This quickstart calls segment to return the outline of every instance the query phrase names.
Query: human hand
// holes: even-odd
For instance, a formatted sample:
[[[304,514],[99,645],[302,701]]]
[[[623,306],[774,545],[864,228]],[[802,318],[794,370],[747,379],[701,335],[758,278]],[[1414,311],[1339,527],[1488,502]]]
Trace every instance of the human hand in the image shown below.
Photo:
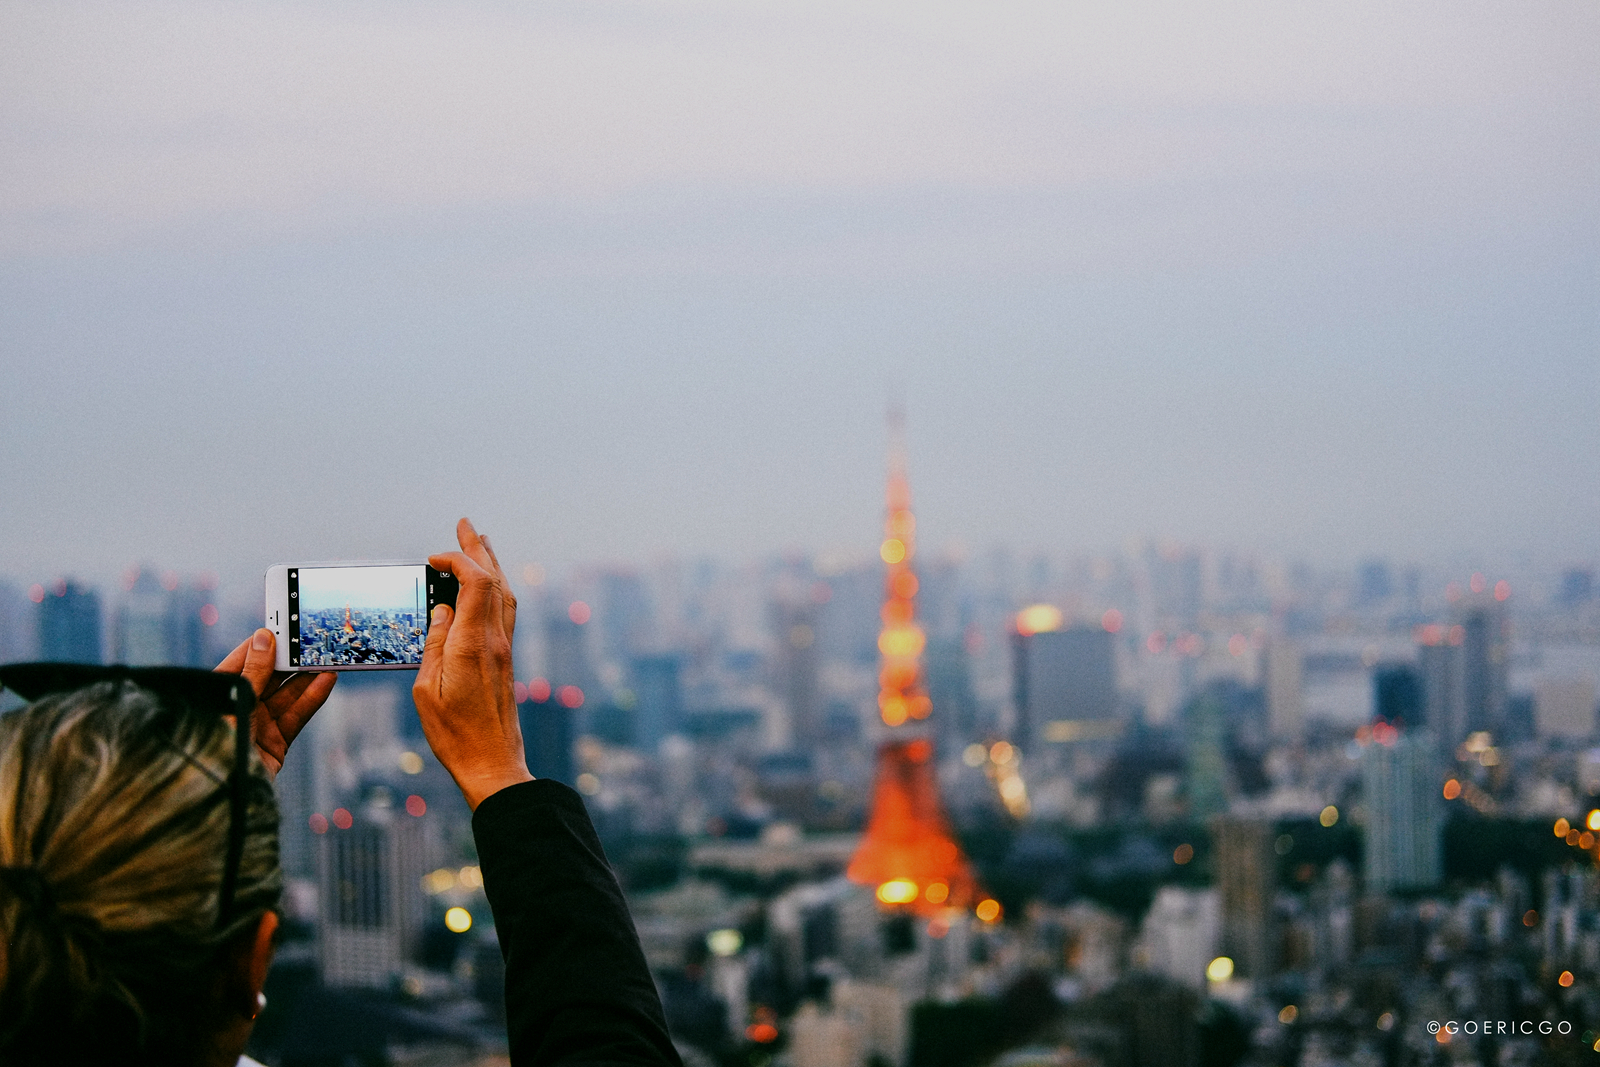
[[[449,770],[472,810],[487,797],[512,784],[530,780],[512,686],[512,644],[517,602],[489,543],[464,517],[456,527],[461,550],[429,557],[432,567],[452,574],[460,581],[455,610],[443,604],[434,609],[413,694],[424,733],[436,757]]]
[[[258,698],[252,717],[251,734],[263,762],[274,777],[281,768],[288,748],[314,714],[328,698],[336,681],[336,675],[331,673],[275,672],[275,637],[270,629],[260,628],[225,657],[215,671],[241,674],[251,685]]]

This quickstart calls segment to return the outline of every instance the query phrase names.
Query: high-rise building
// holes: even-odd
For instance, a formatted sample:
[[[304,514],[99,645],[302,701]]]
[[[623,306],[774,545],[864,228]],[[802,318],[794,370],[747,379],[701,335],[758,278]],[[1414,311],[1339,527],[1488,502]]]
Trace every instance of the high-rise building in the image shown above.
[[[139,569],[117,607],[113,628],[113,660],[133,666],[148,665],[164,665],[172,663],[168,629],[168,595],[157,576],[148,569]]]
[[[1466,734],[1462,702],[1462,659],[1459,634],[1443,626],[1431,625],[1422,627],[1418,656],[1418,669],[1422,680],[1423,700],[1422,720],[1447,749],[1452,749]]]
[[[174,589],[169,596],[167,604],[166,630],[169,662],[180,666],[211,667],[218,657],[210,646],[210,632],[219,617],[210,592],[200,585],[190,585]]]
[[[927,652],[927,686],[933,708],[932,717],[938,742],[947,753],[974,739],[978,732],[978,704],[973,684],[970,660],[964,638],[930,639]]]
[[[1233,959],[1240,974],[1257,979],[1268,977],[1274,968],[1274,934],[1272,926],[1276,862],[1272,824],[1263,820],[1219,816],[1210,824],[1216,849],[1216,868],[1221,901],[1221,952]]]
[[[634,656],[631,665],[631,686],[635,697],[634,718],[635,744],[646,751],[655,752],[664,738],[680,732],[683,727],[683,706],[681,677],[682,657],[676,653]]]
[[[574,732],[574,710],[564,706],[557,697],[541,700],[530,700],[518,707],[526,757],[530,772],[537,778],[549,778],[573,787],[576,781],[573,759]]]
[[[1493,599],[1471,604],[1460,613],[1458,625],[1462,627],[1461,695],[1465,732],[1487,731],[1499,734],[1503,725],[1507,696],[1509,661],[1509,629],[1502,603]]]
[[[1183,728],[1186,763],[1185,791],[1190,819],[1202,820],[1226,812],[1228,805],[1228,784],[1226,702],[1216,690],[1207,690],[1196,696],[1183,710]]]
[[[773,687],[789,720],[789,732],[796,748],[809,752],[825,742],[827,733],[819,685],[819,659],[816,638],[817,609],[811,600],[780,599],[769,607],[776,652],[771,659]]]
[[[1425,733],[1405,732],[1387,736],[1386,743],[1372,742],[1364,748],[1362,762],[1366,812],[1364,863],[1367,890],[1375,893],[1402,888],[1424,888],[1437,884],[1441,873],[1441,798],[1433,739]]]
[[[40,659],[46,660],[97,664],[103,662],[100,599],[95,591],[69,580],[63,580],[46,589],[39,604],[37,629]]]
[[[1285,638],[1277,637],[1268,642],[1264,657],[1265,684],[1269,731],[1272,737],[1283,740],[1299,739],[1304,733],[1303,660],[1300,648]]]
[[[1052,737],[1107,737],[1119,711],[1113,634],[1101,626],[1048,627],[1029,620],[1029,612],[1023,612],[1013,631],[1013,693],[1016,710],[1016,743],[1025,751]]]
[[[318,934],[323,983],[329,986],[390,987],[414,947],[426,911],[420,883],[426,869],[422,820],[388,810],[370,809],[346,828],[331,827],[320,837],[318,863],[321,900]]]
[[[598,576],[602,611],[599,618],[601,645],[605,659],[623,665],[646,646],[652,629],[653,613],[645,585],[639,574],[630,570],[609,570]]]
[[[1587,602],[1594,598],[1594,573],[1591,569],[1583,567],[1575,567],[1565,570],[1562,574],[1558,599],[1565,606],[1576,606]]]
[[[1426,727],[1423,683],[1420,673],[1411,664],[1379,665],[1373,672],[1373,717],[1396,727],[1418,729]]]
[[[591,698],[596,696],[596,678],[586,646],[586,625],[591,616],[587,607],[580,602],[575,602],[570,605],[558,605],[546,616],[546,660],[551,685],[557,687],[576,686]]]
[[[38,658],[37,653],[36,619],[32,604],[23,592],[8,583],[0,582],[0,663],[22,662]],[[36,593],[42,596],[42,587],[37,587]]]

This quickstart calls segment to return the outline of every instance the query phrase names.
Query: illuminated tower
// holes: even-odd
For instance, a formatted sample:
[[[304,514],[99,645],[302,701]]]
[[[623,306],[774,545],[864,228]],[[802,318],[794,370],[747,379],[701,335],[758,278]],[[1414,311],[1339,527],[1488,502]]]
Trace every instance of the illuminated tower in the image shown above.
[[[971,866],[954,839],[940,799],[931,739],[916,725],[927,718],[933,706],[923,686],[920,658],[927,639],[915,618],[915,597],[919,583],[913,569],[915,521],[911,511],[899,414],[891,413],[891,446],[887,490],[886,532],[879,552],[886,566],[883,623],[878,643],[881,655],[879,709],[889,734],[879,749],[873,808],[866,833],[846,872],[851,881],[873,887],[880,902],[889,907],[932,916],[948,909],[975,908],[980,919],[995,921],[1000,906],[982,892]]]
[[[353,633],[354,629],[351,610],[349,603],[347,602],[344,612],[343,630],[347,633]]]

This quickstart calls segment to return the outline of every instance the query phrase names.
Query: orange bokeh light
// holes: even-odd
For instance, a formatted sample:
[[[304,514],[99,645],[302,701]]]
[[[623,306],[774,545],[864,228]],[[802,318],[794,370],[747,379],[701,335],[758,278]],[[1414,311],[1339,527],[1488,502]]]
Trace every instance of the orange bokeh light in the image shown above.
[[[990,898],[982,901],[976,906],[975,911],[977,918],[986,923],[992,923],[998,920],[1001,914],[1001,907],[997,900]]]
[[[1452,778],[1447,781],[1443,788],[1443,795],[1446,800],[1455,800],[1460,796],[1462,788],[1459,781]]]

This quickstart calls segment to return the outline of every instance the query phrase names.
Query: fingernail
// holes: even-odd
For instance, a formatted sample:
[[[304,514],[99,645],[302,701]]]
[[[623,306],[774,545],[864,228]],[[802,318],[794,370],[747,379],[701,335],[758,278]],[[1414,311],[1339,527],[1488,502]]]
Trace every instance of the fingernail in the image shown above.
[[[272,641],[272,635],[266,628],[260,628],[253,634],[252,645],[253,649],[260,651],[264,651],[270,648]]]
[[[447,616],[449,609],[446,605],[441,604],[436,606],[433,610],[431,621],[436,624],[443,623]]]

